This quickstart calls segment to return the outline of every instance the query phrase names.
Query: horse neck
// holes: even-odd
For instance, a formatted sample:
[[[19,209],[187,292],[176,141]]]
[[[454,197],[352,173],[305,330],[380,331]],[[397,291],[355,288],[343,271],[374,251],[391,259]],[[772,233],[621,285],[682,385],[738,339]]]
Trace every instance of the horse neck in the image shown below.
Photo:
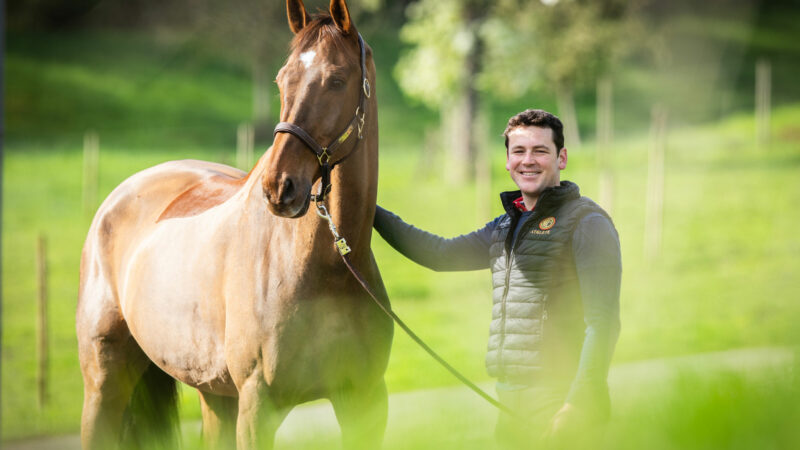
[[[353,252],[353,258],[357,259],[368,254],[370,245],[377,192],[377,171],[378,167],[377,130],[373,133],[365,129],[366,134],[363,140],[356,143],[357,147],[353,149],[354,153],[345,161],[333,170],[331,179],[332,185],[332,190],[326,202],[334,222],[338,229],[340,235],[346,239]],[[329,245],[332,236],[326,224],[322,224],[324,228],[322,240],[327,240]]]

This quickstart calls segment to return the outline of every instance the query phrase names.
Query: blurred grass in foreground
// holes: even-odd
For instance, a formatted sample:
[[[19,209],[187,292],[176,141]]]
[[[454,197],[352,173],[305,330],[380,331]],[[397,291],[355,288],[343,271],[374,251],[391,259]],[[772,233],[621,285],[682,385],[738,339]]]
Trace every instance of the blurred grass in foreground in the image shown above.
[[[792,449],[800,446],[800,430],[795,426],[800,418],[800,387],[797,376],[797,353],[789,361],[741,370],[733,370],[729,367],[714,367],[713,361],[721,355],[704,355],[712,364],[704,369],[702,357],[695,357],[691,364],[674,361],[653,361],[655,367],[671,369],[668,377],[636,378],[636,371],[611,375],[616,394],[613,414],[604,437],[594,448],[623,449]],[[453,395],[452,391],[428,393],[426,399],[422,396],[410,398],[417,406],[402,403],[399,414],[392,413],[400,402],[390,405],[390,417],[384,445],[385,450],[427,449],[478,450],[493,448],[496,411],[463,388],[461,395]],[[311,415],[311,423],[288,423],[290,430],[279,430],[276,449],[308,450],[321,448],[340,449],[340,433],[330,410],[326,418],[321,419],[319,413]],[[196,424],[184,428],[183,441],[187,448],[202,448]],[[567,443],[565,448],[577,450],[583,448]]]

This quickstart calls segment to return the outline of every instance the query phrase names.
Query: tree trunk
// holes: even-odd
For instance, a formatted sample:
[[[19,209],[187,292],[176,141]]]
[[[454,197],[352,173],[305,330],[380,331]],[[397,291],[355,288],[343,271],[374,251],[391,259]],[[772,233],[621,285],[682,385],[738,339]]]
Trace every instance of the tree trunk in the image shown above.
[[[597,79],[596,150],[598,168],[600,173],[599,188],[599,203],[610,215],[613,211],[614,183],[611,152],[613,136],[613,91],[611,79],[607,74]]]
[[[565,83],[557,86],[557,101],[560,118],[564,126],[565,143],[565,147],[580,148],[581,142],[576,113],[572,86]]]
[[[476,216],[477,220],[476,225],[480,226],[490,217],[493,198],[491,190],[491,156],[490,149],[496,147],[489,144],[488,119],[486,113],[482,112],[477,115],[474,123],[473,134],[474,141],[476,145],[476,154],[474,166],[475,178],[476,202]]]
[[[475,162],[479,150],[477,146],[482,144],[477,140],[475,135],[477,116],[480,109],[480,97],[477,87],[477,78],[482,69],[482,55],[484,46],[479,31],[487,6],[485,0],[478,0],[465,3],[464,18],[469,25],[472,36],[472,43],[464,61],[463,83],[455,101],[450,106],[451,110],[447,114],[450,120],[443,120],[443,123],[449,123],[452,128],[443,134],[450,137],[446,144],[448,159],[445,163],[446,179],[449,183],[456,184],[475,181]]]
[[[471,122],[467,112],[466,100],[465,96],[461,96],[457,100],[445,103],[441,108],[443,144],[445,148],[445,161],[443,161],[444,177],[447,183],[453,185],[463,184],[469,180],[470,164],[470,151]]]

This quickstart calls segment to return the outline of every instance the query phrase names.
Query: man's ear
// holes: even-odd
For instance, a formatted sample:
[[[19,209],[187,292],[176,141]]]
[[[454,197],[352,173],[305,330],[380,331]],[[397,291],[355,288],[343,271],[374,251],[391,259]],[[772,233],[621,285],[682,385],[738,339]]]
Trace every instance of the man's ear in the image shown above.
[[[296,34],[307,24],[307,18],[308,16],[304,7],[302,0],[286,0],[287,17],[291,31]]]
[[[345,0],[331,0],[329,11],[331,16],[339,29],[345,34],[349,34],[352,28],[352,24],[348,8]]]
[[[560,150],[560,151],[558,155],[559,164],[558,165],[559,170],[563,170],[566,168],[567,162],[567,151],[566,147],[565,147]]]

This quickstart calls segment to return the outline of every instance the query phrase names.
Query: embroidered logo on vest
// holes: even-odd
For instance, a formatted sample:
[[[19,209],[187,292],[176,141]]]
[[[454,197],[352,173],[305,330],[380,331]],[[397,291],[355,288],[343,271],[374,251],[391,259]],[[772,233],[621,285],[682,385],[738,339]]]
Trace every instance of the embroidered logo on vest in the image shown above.
[[[555,217],[551,216],[546,218],[539,222],[539,226],[538,224],[539,229],[544,231],[549,230],[555,225],[556,221]]]
[[[530,234],[539,235],[549,235],[550,231],[553,227],[555,225],[556,221],[555,217],[551,216],[540,221],[538,225],[538,229],[532,229]]]

